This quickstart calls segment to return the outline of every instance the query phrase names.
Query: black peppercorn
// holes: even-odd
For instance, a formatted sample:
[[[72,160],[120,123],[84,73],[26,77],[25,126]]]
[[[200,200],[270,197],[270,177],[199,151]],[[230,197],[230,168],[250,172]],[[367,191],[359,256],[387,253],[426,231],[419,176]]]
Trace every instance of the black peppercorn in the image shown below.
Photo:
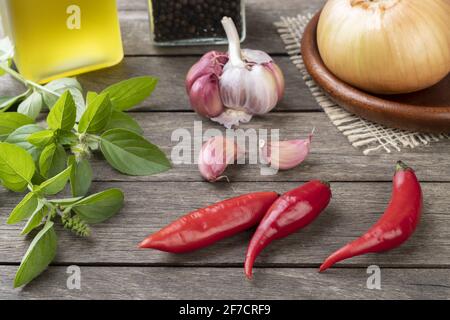
[[[206,39],[211,38],[216,39],[223,39],[227,37],[221,25],[221,19],[225,16],[231,17],[235,23],[239,33],[242,34],[242,29],[243,23],[241,15],[241,0],[152,0],[154,32],[155,42],[165,42],[197,39]]]

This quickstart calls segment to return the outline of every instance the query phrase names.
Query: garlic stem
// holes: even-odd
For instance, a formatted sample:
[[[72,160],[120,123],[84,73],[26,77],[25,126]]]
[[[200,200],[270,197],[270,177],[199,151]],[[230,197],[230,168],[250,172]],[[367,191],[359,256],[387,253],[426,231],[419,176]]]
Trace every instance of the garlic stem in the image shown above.
[[[224,17],[221,21],[227,36],[229,44],[229,61],[233,66],[240,67],[245,67],[245,63],[242,59],[242,56],[240,42],[240,38],[236,27],[232,19],[228,17]]]

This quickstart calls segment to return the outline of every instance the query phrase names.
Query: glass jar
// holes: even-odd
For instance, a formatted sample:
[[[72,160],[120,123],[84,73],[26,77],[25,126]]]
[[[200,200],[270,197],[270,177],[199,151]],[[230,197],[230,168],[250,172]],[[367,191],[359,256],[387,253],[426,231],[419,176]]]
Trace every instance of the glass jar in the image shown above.
[[[164,46],[211,44],[227,44],[226,36],[221,23],[221,19],[225,16],[231,17],[234,20],[242,41],[245,39],[246,33],[245,8],[245,0],[148,0],[150,17],[150,22],[152,41],[155,45]]]
[[[26,78],[33,81],[44,83],[61,77],[65,77],[115,65],[123,59],[123,51],[116,0],[41,0],[37,1],[23,0],[0,0],[0,5],[3,27],[15,47],[14,61],[20,73]]]

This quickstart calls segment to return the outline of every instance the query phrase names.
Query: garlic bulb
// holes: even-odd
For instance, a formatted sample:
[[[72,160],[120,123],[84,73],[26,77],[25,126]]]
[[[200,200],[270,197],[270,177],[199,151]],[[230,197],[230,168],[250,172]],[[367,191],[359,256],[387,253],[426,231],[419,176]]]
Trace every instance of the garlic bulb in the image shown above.
[[[216,136],[211,138],[203,144],[199,155],[198,166],[201,174],[208,182],[214,182],[226,177],[222,175],[229,164],[231,164],[244,154],[237,144],[234,140],[225,138],[221,136]]]
[[[321,14],[317,31],[317,38],[320,54],[326,66],[338,77],[349,84],[370,92],[384,94],[408,93],[420,90],[434,85],[446,76],[450,71],[450,0],[328,0]]]
[[[280,141],[268,143],[264,141],[260,141],[261,155],[265,163],[276,169],[283,170],[288,170],[296,167],[302,163],[307,157],[309,155],[313,133],[306,139],[300,139],[284,141]]]
[[[284,95],[285,83],[283,74],[281,70],[267,53],[261,51],[247,49],[241,50],[239,36],[232,19],[225,17],[222,22],[229,41],[229,50],[228,54],[212,51],[203,56],[189,71],[186,81],[186,87],[190,100],[191,105],[196,112],[224,125],[225,127],[230,128],[240,123],[250,121],[253,115],[261,115],[269,112],[274,108]]]

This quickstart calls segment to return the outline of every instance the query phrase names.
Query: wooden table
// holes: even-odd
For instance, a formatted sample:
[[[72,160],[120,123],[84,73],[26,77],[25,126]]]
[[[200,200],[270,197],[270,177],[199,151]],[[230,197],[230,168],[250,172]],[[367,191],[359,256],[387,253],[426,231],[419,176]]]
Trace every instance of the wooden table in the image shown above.
[[[312,98],[300,75],[287,56],[273,24],[280,17],[316,11],[324,1],[288,0],[248,0],[248,32],[247,47],[263,49],[272,54],[285,72],[287,80],[286,98],[273,113],[242,128],[281,128],[281,138],[293,138],[307,135],[313,126],[317,128],[312,153],[304,165],[294,170],[268,177],[260,176],[257,165],[230,169],[229,176],[232,183],[209,184],[202,181],[195,165],[176,166],[171,171],[157,176],[136,178],[120,175],[98,159],[94,159],[95,184],[93,192],[112,187],[122,188],[126,195],[126,205],[122,212],[107,222],[94,227],[93,236],[88,239],[80,239],[58,227],[59,248],[56,260],[42,276],[23,289],[12,289],[12,278],[30,242],[19,235],[22,226],[6,226],[6,218],[20,196],[0,189],[0,298],[7,299],[61,298],[106,299],[379,299],[450,298],[450,140],[412,151],[366,156],[352,147],[331,123]],[[258,258],[254,282],[245,281],[242,268],[245,251],[251,232],[244,233],[192,254],[177,256],[136,249],[136,244],[148,234],[157,230],[185,212],[242,193],[263,190],[286,191],[310,179],[322,179],[331,181],[334,197],[329,209],[310,227],[270,246]],[[128,77],[148,74],[160,77],[160,83],[154,95],[134,111],[133,115],[145,129],[145,135],[169,154],[175,143],[171,141],[171,132],[178,128],[192,129],[195,120],[202,120],[191,111],[184,89],[184,78],[188,69],[208,47],[177,48],[154,48],[149,43],[147,4],[145,0],[120,0],[120,13],[126,57],[120,66],[78,77],[86,89],[97,90]],[[402,247],[385,254],[369,255],[348,260],[323,274],[317,274],[317,268],[327,255],[363,232],[378,219],[389,199],[394,165],[399,158],[415,168],[423,186],[425,205],[423,219],[414,237]],[[70,290],[66,288],[67,268],[70,264],[81,267],[81,290]],[[369,290],[366,285],[368,265],[378,265],[381,269],[381,290]],[[2,78],[0,84],[2,94],[16,93],[22,88],[10,79]],[[204,128],[221,127],[204,120]]]

